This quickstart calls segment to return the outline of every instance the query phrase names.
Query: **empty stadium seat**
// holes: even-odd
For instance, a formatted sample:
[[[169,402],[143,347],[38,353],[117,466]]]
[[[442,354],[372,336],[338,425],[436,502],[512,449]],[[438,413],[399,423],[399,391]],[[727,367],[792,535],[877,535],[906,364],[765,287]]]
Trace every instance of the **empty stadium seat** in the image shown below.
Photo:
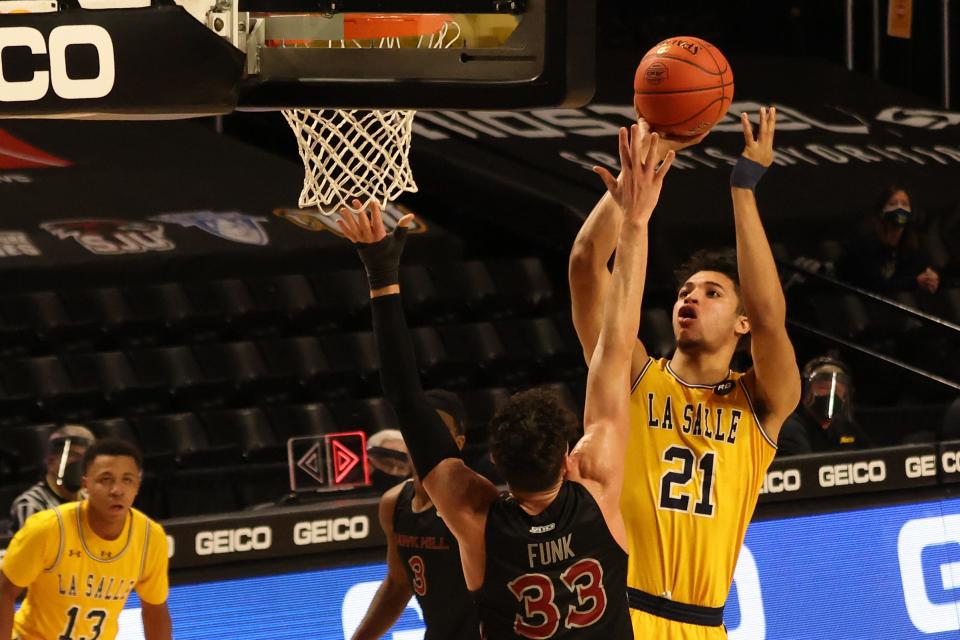
[[[235,453],[234,447],[228,444],[212,443],[197,416],[192,413],[173,413],[138,417],[134,421],[135,430],[142,445],[145,458],[163,464],[174,463],[179,466],[216,466],[230,461]]]
[[[497,299],[496,288],[484,262],[479,260],[462,262],[438,263],[426,265],[438,294],[437,313],[440,321],[462,320],[461,321],[477,319],[481,317],[492,317],[491,311],[495,311],[495,304]]]
[[[318,302],[317,318],[316,323],[319,328],[328,330],[335,329],[370,327],[369,288],[364,272],[358,269],[351,270],[331,270],[310,276],[310,281]]]
[[[167,388],[177,406],[189,408],[206,408],[224,404],[230,394],[231,385],[223,381],[208,381],[189,348],[184,346],[175,346],[137,350],[128,352],[129,357],[141,385],[152,388]]]
[[[224,445],[236,448],[244,460],[281,462],[285,460],[285,450],[277,440],[269,420],[264,412],[258,408],[245,408],[239,409],[221,410],[203,413],[201,417],[213,445]]]
[[[286,324],[291,326],[310,327],[318,311],[319,304],[307,278],[299,273],[286,275],[251,279],[246,282],[259,309],[278,314]]]
[[[355,332],[349,333],[322,335],[320,340],[323,351],[333,371],[358,393],[367,394],[375,392],[379,387],[379,357],[373,332]]]
[[[88,427],[98,439],[107,438],[117,438],[128,442],[138,447],[141,447],[138,438],[134,429],[128,420],[122,417],[114,417],[87,421],[83,424]]]
[[[501,307],[513,314],[547,310],[555,301],[554,289],[542,263],[539,258],[521,258],[517,259],[499,259],[487,261],[486,266],[494,283]]]
[[[89,380],[81,380],[76,385],[60,360],[54,356],[39,356],[39,357],[8,360],[0,363],[0,379],[9,401],[28,401],[32,399],[48,418],[74,420],[95,415],[99,408],[100,395]]]
[[[52,423],[19,426],[7,428],[2,431],[2,443],[0,447],[15,454],[16,458],[14,476],[17,481],[30,482],[35,482],[42,477],[45,464],[44,459],[48,437],[56,429],[56,425]]]
[[[271,402],[278,401],[290,402],[302,396],[309,398],[336,397],[345,395],[352,387],[332,369],[318,339],[314,337],[296,337],[261,341],[258,345],[266,363],[270,376],[278,382],[279,388],[272,394],[264,399]]]
[[[407,319],[410,324],[418,324],[424,322],[435,322],[437,312],[440,307],[440,296],[426,267],[419,265],[407,265],[400,268],[400,284],[402,295],[402,301]]]
[[[331,408],[338,424],[338,432],[364,431],[368,436],[385,429],[399,429],[399,424],[395,412],[389,403],[383,397],[375,397],[358,400],[346,400],[335,404]]]
[[[337,424],[326,405],[319,403],[309,403],[307,404],[283,405],[270,406],[265,410],[281,445],[285,445],[287,440],[294,437],[315,436],[338,432]]]
[[[164,410],[169,404],[170,398],[167,389],[160,384],[141,384],[127,355],[120,351],[103,352],[82,354],[69,354],[64,357],[64,364],[74,379],[88,381],[97,388],[110,406],[118,413],[129,412],[139,413]]]

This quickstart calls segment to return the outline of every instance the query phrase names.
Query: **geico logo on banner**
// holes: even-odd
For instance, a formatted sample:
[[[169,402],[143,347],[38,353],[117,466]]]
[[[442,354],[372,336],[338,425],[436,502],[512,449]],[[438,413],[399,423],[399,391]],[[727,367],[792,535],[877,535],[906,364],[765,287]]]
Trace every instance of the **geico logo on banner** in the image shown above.
[[[932,548],[955,548],[960,542],[960,514],[911,520],[904,524],[898,535],[898,553],[905,605],[912,624],[921,632],[929,634],[960,630],[958,611],[960,604],[960,561],[942,561],[937,572],[924,570],[924,555]],[[937,583],[938,576],[942,593],[931,594],[928,589]],[[953,591],[954,595],[947,593]]]
[[[760,491],[761,494],[774,494],[778,493],[799,491],[801,487],[801,476],[798,469],[785,469],[783,470],[771,470],[766,475]]]
[[[727,628],[729,640],[764,640],[766,632],[766,620],[763,606],[761,585],[758,568],[753,555],[745,544],[741,549],[736,568],[734,578],[740,615],[740,623],[736,628]]]
[[[293,529],[293,542],[298,546],[365,539],[369,534],[369,518],[363,514],[351,517],[342,517],[331,519],[298,522]]]
[[[886,480],[886,469],[884,460],[872,460],[821,466],[818,473],[820,486],[825,488],[829,487],[880,482]]]
[[[253,528],[245,527],[212,531],[205,531],[197,533],[195,539],[195,545],[196,553],[201,556],[270,549],[272,542],[272,529],[268,526],[262,525]]]
[[[352,586],[344,596],[342,607],[342,616],[343,636],[344,640],[350,640],[365,616],[381,583],[377,581],[359,583]],[[391,640],[423,640],[425,628],[414,629],[394,632],[389,636],[383,636]],[[405,607],[415,611],[420,620],[424,620],[421,607],[415,598],[411,598]]]
[[[0,28],[0,102],[15,102],[36,101],[42,99],[52,87],[55,94],[64,99],[89,99],[105,97],[113,89],[115,81],[115,63],[113,42],[110,35],[104,28],[97,25],[63,25],[53,29],[46,41],[41,31],[28,27],[10,27]],[[12,81],[5,79],[10,73],[5,74],[2,66],[4,48],[29,48],[34,55],[48,54],[49,71],[34,70],[30,79]],[[99,62],[98,76],[92,78],[75,79],[68,76],[67,49],[73,45],[89,45],[96,49]]]
[[[941,455],[941,465],[944,472],[949,473],[960,473],[960,451],[944,451]]]
[[[932,454],[921,456],[911,456],[905,459],[905,471],[907,477],[913,479],[923,477],[931,477],[936,475],[936,456]]]

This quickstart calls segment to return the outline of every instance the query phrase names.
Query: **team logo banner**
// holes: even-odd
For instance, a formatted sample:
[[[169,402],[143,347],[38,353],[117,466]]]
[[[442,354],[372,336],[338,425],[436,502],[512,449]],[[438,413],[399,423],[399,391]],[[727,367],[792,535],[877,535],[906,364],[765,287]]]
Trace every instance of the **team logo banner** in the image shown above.
[[[40,227],[59,239],[75,239],[79,244],[92,253],[99,255],[117,255],[169,251],[175,248],[175,244],[165,237],[163,226],[155,223],[105,219],[83,219],[54,221],[41,224]]]
[[[234,242],[251,245],[264,246],[269,243],[269,237],[262,224],[267,218],[248,215],[238,212],[227,212],[198,211],[192,212],[163,214],[151,217],[152,220],[174,224],[186,227],[195,227],[211,235]]]
[[[26,233],[15,231],[0,231],[0,258],[5,257],[28,256],[40,256],[41,252],[31,240]]]

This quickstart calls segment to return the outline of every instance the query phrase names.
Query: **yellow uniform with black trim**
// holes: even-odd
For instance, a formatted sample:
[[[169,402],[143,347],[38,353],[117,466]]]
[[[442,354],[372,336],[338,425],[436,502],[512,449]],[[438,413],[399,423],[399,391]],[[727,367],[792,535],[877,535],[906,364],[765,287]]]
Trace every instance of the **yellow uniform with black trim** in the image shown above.
[[[12,583],[27,589],[27,595],[15,617],[13,638],[23,640],[112,640],[117,636],[119,615],[130,593],[135,590],[144,603],[163,604],[168,596],[168,560],[166,536],[161,526],[133,508],[128,515],[123,532],[117,539],[109,541],[99,538],[89,527],[86,517],[87,502],[70,503],[32,515],[10,543],[1,570]]]
[[[715,385],[689,385],[675,375],[666,359],[650,359],[636,381],[630,398],[631,428],[621,506],[628,534],[628,586],[668,601],[712,608],[723,607],[732,583],[736,563],[767,469],[775,456],[776,446],[763,431],[740,373],[730,373],[727,380]],[[725,638],[724,627],[680,622],[643,611],[631,610],[635,638]]]

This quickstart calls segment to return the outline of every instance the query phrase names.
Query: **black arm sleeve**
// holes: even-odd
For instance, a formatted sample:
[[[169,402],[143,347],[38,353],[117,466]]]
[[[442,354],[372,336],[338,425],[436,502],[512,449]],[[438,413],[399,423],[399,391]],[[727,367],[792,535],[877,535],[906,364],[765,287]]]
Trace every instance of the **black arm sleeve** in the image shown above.
[[[412,342],[403,312],[400,295],[384,295],[371,300],[373,327],[379,353],[381,382],[385,397],[392,406],[398,417],[401,431],[419,477],[423,480],[443,459],[460,457],[458,448],[446,425],[429,402],[422,387]]]

